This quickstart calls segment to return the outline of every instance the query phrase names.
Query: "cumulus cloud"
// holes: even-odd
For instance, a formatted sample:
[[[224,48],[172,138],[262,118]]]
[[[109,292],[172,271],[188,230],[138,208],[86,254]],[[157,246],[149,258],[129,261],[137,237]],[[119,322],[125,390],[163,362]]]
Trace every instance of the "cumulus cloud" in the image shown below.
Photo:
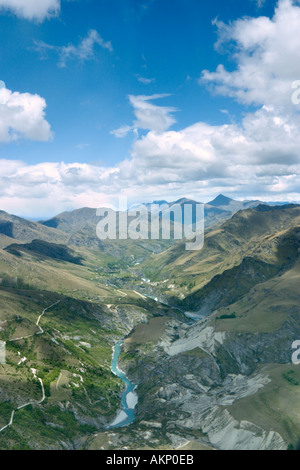
[[[156,105],[152,103],[169,95],[128,96],[135,117],[133,122],[112,132],[117,137],[122,137],[132,130],[136,133],[129,158],[110,168],[89,164],[44,163],[30,166],[22,162],[0,162],[0,208],[29,215],[41,214],[48,215],[64,210],[82,206],[96,207],[105,205],[114,195],[127,195],[132,201],[141,202],[145,200],[174,199],[184,195],[206,201],[220,192],[239,198],[254,198],[289,201],[300,200],[300,118],[299,107],[291,104],[291,83],[298,79],[299,35],[290,36],[289,30],[300,31],[299,7],[288,0],[280,0],[272,19],[263,17],[242,19],[231,24],[222,26],[222,43],[236,46],[236,69],[230,72],[223,67],[215,72],[204,72],[202,79],[217,91],[247,104],[257,104],[256,110],[245,114],[241,122],[221,125],[211,125],[201,121],[180,130],[172,130],[175,108]],[[0,94],[7,91],[2,88]],[[139,129],[144,131],[140,136]]]
[[[268,200],[299,200],[299,186],[300,164],[292,159],[289,163],[275,162],[268,165],[261,164],[256,158],[241,158],[241,153],[248,146],[255,148],[255,144],[250,138],[246,141],[238,129],[221,126],[214,128],[202,123],[198,123],[177,133],[170,131],[160,135],[151,132],[144,138],[143,145],[136,146],[131,160],[125,161],[113,168],[102,167],[97,165],[80,163],[46,162],[34,165],[29,165],[20,161],[0,160],[0,205],[2,209],[25,216],[38,217],[49,217],[59,212],[85,206],[92,207],[102,207],[117,200],[118,195],[127,195],[130,202],[141,202],[160,199],[174,200],[184,195],[201,200],[207,201],[220,192],[236,197],[247,198],[258,198]],[[232,157],[230,152],[234,147],[234,142],[239,143],[239,149]]]
[[[166,199],[173,200],[184,195],[206,201],[220,192],[239,198],[258,198],[268,200],[299,200],[300,196],[299,186],[300,170],[299,150],[300,146],[300,115],[297,122],[291,114],[283,120],[273,109],[265,107],[255,112],[247,115],[240,125],[236,124],[213,126],[200,122],[179,131],[169,130],[159,134],[151,130],[133,144],[131,158],[111,167],[79,163],[42,163],[35,165],[30,165],[17,161],[0,161],[0,206],[6,210],[29,216],[49,216],[62,211],[84,206],[97,207],[110,203],[118,195],[127,195],[130,201],[141,202],[148,200]]]
[[[92,29],[88,31],[87,36],[81,40],[79,44],[76,46],[72,44],[68,44],[67,46],[56,46],[48,44],[42,41],[35,41],[35,50],[40,53],[42,58],[45,58],[49,52],[53,52],[58,56],[59,60],[58,65],[61,67],[66,67],[67,61],[70,59],[76,59],[82,61],[92,60],[95,56],[95,46],[99,46],[112,52],[113,48],[110,41],[104,41],[100,35],[96,30]]]
[[[204,70],[200,79],[201,84],[208,83],[214,91],[220,94],[232,97],[244,104],[283,106],[291,106],[292,83],[300,78],[299,66],[300,60],[300,37],[299,33],[300,21],[300,7],[291,0],[279,0],[273,17],[243,18],[227,25],[215,20],[219,36],[217,47],[222,47],[224,51],[228,51],[237,63],[236,69],[229,71],[220,63],[215,72]]]
[[[299,157],[300,139],[300,116],[295,121],[295,115],[286,116],[284,120],[274,109],[264,107],[254,113],[246,115],[241,125],[234,124],[218,126],[212,126],[202,122],[197,123],[180,131],[169,131],[159,134],[151,132],[136,141],[133,146],[131,159],[119,164],[120,172],[119,177],[137,182],[141,185],[154,185],[176,186],[193,188],[195,190],[211,188],[215,185],[220,188],[231,187],[231,192],[238,190],[246,195],[258,190],[271,193],[280,188],[279,181],[293,175],[294,179],[287,180],[285,186],[287,190],[288,183],[299,179],[300,173],[300,161]]]
[[[61,211],[83,206],[98,207],[103,205],[108,199],[107,194],[112,194],[108,184],[113,180],[113,176],[119,170],[103,168],[98,166],[78,163],[66,164],[62,162],[45,162],[34,165],[29,165],[22,161],[0,160],[0,202],[1,208],[10,212],[33,217],[50,216]]]
[[[0,0],[0,11],[10,11],[18,16],[29,20],[33,20],[42,21],[47,18],[58,15],[60,11],[61,4],[60,0]]]
[[[45,112],[46,104],[45,99],[36,94],[13,92],[5,87],[4,82],[2,82],[2,87],[0,83],[0,142],[7,142],[23,138],[38,141],[47,141],[51,139],[52,135],[49,123],[45,120]]]

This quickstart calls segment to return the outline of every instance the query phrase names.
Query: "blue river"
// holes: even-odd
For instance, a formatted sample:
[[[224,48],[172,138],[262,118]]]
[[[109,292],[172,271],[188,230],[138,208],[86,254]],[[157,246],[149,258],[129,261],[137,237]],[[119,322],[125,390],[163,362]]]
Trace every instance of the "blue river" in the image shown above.
[[[136,385],[131,382],[122,371],[118,369],[118,360],[120,355],[123,342],[121,341],[114,345],[113,354],[111,368],[112,372],[124,381],[126,387],[122,394],[121,401],[121,411],[117,415],[113,422],[108,426],[109,429],[126,426],[130,424],[134,421],[135,416],[134,409],[136,405],[138,400],[137,395],[135,391]]]
[[[121,409],[113,421],[108,427],[109,429],[126,426],[130,424],[134,421],[135,417],[135,407],[138,401],[138,397],[135,391],[136,385],[131,382],[126,376],[125,373],[118,369],[118,361],[123,343],[123,341],[119,341],[121,342],[116,343],[113,349],[113,355],[111,367],[112,372],[120,378],[125,384],[125,388],[122,394],[121,401]],[[192,313],[180,311],[193,321],[187,324],[191,325],[203,317],[201,316],[193,315]],[[146,296],[152,298],[157,301],[157,299],[151,296]]]

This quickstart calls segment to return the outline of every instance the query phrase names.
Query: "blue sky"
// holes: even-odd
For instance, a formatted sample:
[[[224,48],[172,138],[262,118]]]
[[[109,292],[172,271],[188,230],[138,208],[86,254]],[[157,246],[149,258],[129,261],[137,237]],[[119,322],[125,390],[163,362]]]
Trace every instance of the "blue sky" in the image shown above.
[[[1,156],[25,159],[29,162],[36,163],[42,160],[54,161],[58,158],[67,161],[91,162],[100,160],[109,165],[123,159],[130,149],[131,139],[120,142],[111,135],[110,131],[132,120],[132,111],[126,95],[165,93],[173,94],[162,104],[178,107],[176,129],[201,120],[207,120],[212,123],[220,123],[225,119],[219,108],[230,107],[238,116],[240,110],[232,101],[220,98],[213,99],[205,87],[200,87],[197,81],[203,68],[213,69],[219,64],[219,54],[213,49],[217,31],[212,25],[212,20],[217,16],[225,21],[258,11],[254,3],[234,0],[205,2],[197,0],[160,0],[144,2],[140,0],[83,0],[72,2],[63,2],[60,17],[39,23],[17,18],[13,14],[0,16],[2,44],[1,51],[1,77],[9,89],[39,94],[47,100],[47,118],[55,134],[53,142],[47,145],[25,142],[1,146]],[[35,50],[37,40],[54,46],[78,45],[91,29],[97,30],[104,40],[111,41],[113,52],[106,51],[97,45],[92,60],[69,60],[63,68],[57,65],[59,60],[56,53],[40,54]],[[156,80],[146,85],[138,81],[138,77]],[[86,145],[83,150],[75,147]]]
[[[2,209],[28,216],[54,215],[57,211],[88,205],[96,208],[121,193],[136,201],[165,198],[170,199],[185,195],[206,201],[221,192],[237,198],[259,197],[270,200],[298,200],[299,141],[299,106],[291,104],[292,83],[300,78],[295,67],[300,51],[292,35],[300,26],[300,10],[297,1],[213,0],[207,2],[196,0],[46,0],[0,0],[0,17],[1,39],[0,51],[2,91],[7,93],[0,103],[0,169],[4,187],[0,193],[0,204]],[[273,46],[273,34],[286,36],[283,49]],[[281,136],[279,144],[275,146],[272,129],[276,137]],[[293,28],[289,28],[289,18],[293,18]],[[278,64],[288,61],[282,68]]]

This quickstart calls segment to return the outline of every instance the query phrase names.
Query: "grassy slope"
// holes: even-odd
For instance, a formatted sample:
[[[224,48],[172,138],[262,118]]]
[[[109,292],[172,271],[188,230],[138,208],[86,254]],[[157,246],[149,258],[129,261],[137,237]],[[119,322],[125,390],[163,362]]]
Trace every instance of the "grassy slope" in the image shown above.
[[[289,322],[290,315],[296,318],[300,318],[299,296],[300,274],[300,259],[292,267],[282,274],[255,287],[240,300],[227,307],[217,310],[211,318],[211,323],[217,331],[227,332],[233,334],[250,334],[255,336],[260,333],[277,333],[285,322]],[[292,364],[290,359],[288,363],[269,364],[263,367],[263,373],[270,377],[271,382],[255,394],[237,401],[228,410],[237,420],[247,420],[267,429],[272,429],[280,433],[286,441],[296,447],[300,436],[300,372],[299,367]],[[284,347],[291,348],[287,351],[288,357],[292,355],[291,344],[299,338],[291,330],[289,346],[284,342]],[[278,357],[282,353],[280,343],[276,343]]]
[[[293,311],[300,313],[299,299],[299,295],[298,291],[300,283],[300,261],[298,260],[293,267],[285,272],[281,275],[260,284],[252,288],[249,293],[227,307],[220,308],[213,314],[214,321],[214,325],[218,331],[222,331],[247,332],[251,333],[260,332],[272,332],[278,330],[287,317],[287,313]],[[226,316],[229,318],[220,318]],[[229,317],[235,316],[234,319]]]
[[[48,242],[66,243],[68,239],[67,235],[61,231],[50,228],[42,225],[36,222],[31,221],[9,214],[3,211],[0,211],[0,234],[3,236],[22,241],[22,243],[29,242],[36,239],[44,240]]]
[[[34,407],[34,412],[28,407],[16,412],[14,424],[0,434],[0,448],[9,448],[22,446],[35,447],[39,444],[43,447],[59,446],[59,438],[72,440],[84,433],[96,428],[94,423],[86,427],[77,422],[72,411],[73,406],[88,424],[88,416],[112,416],[119,406],[119,394],[121,382],[110,373],[111,347],[111,339],[118,333],[112,328],[104,328],[99,320],[103,314],[100,307],[89,302],[80,301],[44,291],[1,288],[0,293],[2,308],[2,324],[1,339],[6,341],[7,364],[0,366],[1,399],[0,410],[0,423],[1,427],[8,423],[7,416],[8,411],[32,400],[39,401],[42,394],[40,385],[31,372],[31,368],[37,369],[37,376],[43,379],[47,398],[42,406]],[[44,314],[40,322],[44,333],[40,334],[35,322],[43,309],[58,300],[61,302]],[[58,386],[56,397],[51,393],[61,372],[69,378]],[[70,421],[63,422],[62,410],[66,411]],[[18,363],[23,356],[27,359],[22,365]],[[84,377],[83,382],[78,378],[79,374]],[[88,349],[81,342],[90,344]],[[45,426],[50,420],[52,427]],[[68,409],[67,402],[73,403]]]
[[[104,420],[114,413],[119,403],[120,382],[109,371],[112,341],[124,334],[124,324],[133,312],[140,321],[158,315],[164,316],[172,314],[168,308],[148,299],[143,299],[131,290],[112,286],[122,277],[128,278],[128,286],[137,280],[128,272],[128,263],[93,248],[81,246],[72,250],[83,259],[81,265],[59,260],[45,252],[43,257],[31,250],[20,249],[21,257],[0,249],[0,278],[1,320],[6,321],[0,339],[9,340],[22,336],[35,335],[19,342],[7,341],[8,364],[0,367],[0,386],[2,390],[0,409],[0,426],[7,424],[12,409],[32,398],[38,401],[41,397],[41,387],[29,369],[35,367],[46,386],[47,398],[44,404],[18,410],[13,426],[0,434],[0,447],[63,447],[62,440],[72,447],[78,438],[93,432],[100,423],[92,420],[92,416],[102,416]],[[217,306],[218,310],[211,319],[217,330],[238,333],[274,332],[285,322],[287,310],[298,305],[299,263],[295,262],[298,255],[300,207],[285,208],[248,210],[238,214],[220,228],[207,234],[205,248],[199,252],[186,252],[181,243],[145,263],[146,272],[154,279],[165,279],[167,275],[175,286],[175,294],[181,284],[193,290],[191,297],[198,302],[204,292],[206,297],[210,288],[214,294],[216,288],[229,287],[228,307]],[[59,304],[45,313],[40,324],[46,332],[42,335],[37,335],[36,319],[43,309],[59,299]],[[284,397],[285,386],[291,387],[290,381],[275,379],[274,386],[270,391],[270,398],[278,385],[280,394]],[[298,423],[292,420],[292,430],[287,436],[295,440]],[[235,410],[247,418],[247,405]],[[248,278],[251,271],[261,276],[253,279],[253,286]],[[24,364],[18,365],[20,356],[28,358]],[[76,419],[75,411],[84,417],[84,421]],[[286,416],[290,420],[290,410],[285,410]],[[3,246],[12,239],[6,236]],[[234,316],[223,320],[216,317]],[[236,288],[236,278],[242,285]],[[145,334],[138,329],[135,334]],[[244,271],[244,263],[249,263]],[[78,376],[83,376],[83,384]],[[237,270],[236,277],[231,275]],[[296,393],[296,385],[292,393]]]
[[[300,372],[299,367],[289,364],[282,365],[274,364],[264,368],[264,372],[268,374],[272,381],[254,395],[239,400],[230,407],[230,412],[237,420],[248,420],[266,429],[271,429],[278,432],[284,438],[287,443],[295,448],[299,445],[300,429]]]
[[[19,406],[32,400],[37,401],[41,399],[41,387],[37,379],[43,378],[47,397],[43,404],[26,407],[16,412],[13,426],[0,433],[0,448],[62,448],[65,444],[72,447],[77,439],[102,427],[114,416],[119,406],[122,382],[110,372],[112,344],[126,334],[131,326],[155,315],[173,314],[170,309],[138,295],[131,290],[121,290],[108,284],[108,279],[122,273],[127,274],[127,264],[100,251],[82,248],[72,251],[71,262],[58,259],[59,252],[65,254],[61,246],[44,243],[38,245],[39,250],[30,250],[27,245],[17,245],[11,253],[6,250],[0,250],[0,290],[1,322],[0,339],[7,342],[7,364],[0,366],[0,428],[9,422],[11,411]],[[37,319],[44,309],[56,301],[60,303],[47,311],[41,319],[42,335],[36,324]],[[31,372],[32,367],[37,370],[37,378]],[[24,364],[18,364],[22,357],[26,357]],[[74,264],[73,260],[79,259],[82,264]],[[12,340],[29,337],[18,341]]]
[[[299,208],[291,207],[282,211],[278,209],[265,213],[261,211],[248,211],[240,214],[224,228],[209,234],[212,239],[224,248],[226,241],[231,240],[229,234],[239,233],[235,238],[239,243],[235,244],[240,249],[243,262],[224,271],[216,280],[233,292],[232,300],[228,299],[228,307],[218,307],[209,320],[209,325],[213,326],[217,332],[228,332],[231,343],[243,341],[252,349],[248,351],[255,367],[270,377],[271,382],[253,395],[237,401],[227,409],[237,420],[247,420],[267,430],[273,429],[281,434],[286,442],[296,447],[300,434],[300,373],[298,367],[291,364],[292,344],[298,337],[297,331],[300,315],[299,301],[300,267],[299,253],[300,251]],[[146,341],[145,328],[135,330],[128,342],[130,348],[121,358],[129,364],[132,372],[139,367],[135,347],[149,356],[149,365],[151,360],[151,348],[149,343],[141,344]],[[175,257],[180,251],[178,246],[154,258],[167,265],[154,266],[153,271],[176,269],[192,255],[188,253]],[[204,253],[197,253],[196,256],[203,260],[191,268],[199,271],[199,275],[207,276],[207,259]],[[224,265],[231,262],[230,251],[219,250],[220,257]],[[218,351],[220,363],[226,368],[226,355],[221,346]],[[245,262],[249,264],[244,277],[238,269]],[[251,271],[261,276],[251,285]],[[208,295],[207,287],[209,283],[204,284],[204,297]],[[239,288],[239,283],[246,282],[245,290]],[[253,228],[253,220],[259,228],[256,232]],[[183,272],[179,271],[175,273],[179,280]],[[268,356],[275,358],[277,363],[268,360]],[[218,250],[213,242],[210,247],[212,253],[213,248]],[[259,358],[259,351],[265,354],[264,358]],[[197,354],[195,349],[187,354]],[[236,268],[238,276],[232,276]],[[211,275],[210,283],[216,277]],[[166,277],[164,271],[160,278]],[[144,385],[152,387],[152,383]],[[139,405],[143,406],[142,398]]]
[[[209,284],[213,279],[227,271],[227,276],[232,277],[230,271],[238,268],[246,257],[251,258],[257,263],[254,268],[263,275],[266,267],[266,277],[274,275],[277,268],[289,261],[288,257],[293,255],[293,247],[284,246],[283,238],[288,238],[288,229],[300,225],[300,206],[273,207],[259,206],[257,208],[239,212],[217,229],[206,233],[204,247],[199,251],[185,251],[185,243],[179,243],[162,253],[151,258],[139,267],[151,281],[158,282],[162,293],[175,300],[185,298],[184,307],[188,309],[196,309],[204,293],[201,289],[205,286],[210,290]],[[275,266],[275,270],[271,270],[270,266]],[[277,245],[282,244],[281,251]],[[261,269],[257,267],[261,263]]]

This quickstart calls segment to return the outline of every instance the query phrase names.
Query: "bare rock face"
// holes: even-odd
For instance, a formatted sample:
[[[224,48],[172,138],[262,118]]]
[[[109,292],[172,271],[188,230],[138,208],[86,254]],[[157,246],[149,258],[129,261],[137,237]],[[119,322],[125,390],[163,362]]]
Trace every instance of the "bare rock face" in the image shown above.
[[[228,410],[223,410],[218,407],[213,407],[206,415],[202,416],[202,429],[208,436],[211,443],[216,447],[220,449],[227,450],[233,449],[238,450],[282,450],[286,449],[286,444],[280,435],[276,432],[272,431],[268,432],[250,422],[246,421],[237,422],[237,420],[233,419]]]
[[[238,420],[231,414],[231,406],[239,400],[253,395],[272,382],[267,370],[269,364],[280,363],[285,364],[290,361],[290,339],[299,331],[297,314],[290,312],[280,329],[271,333],[239,333],[216,331],[210,318],[203,319],[192,325],[184,324],[176,320],[170,320],[162,336],[156,345],[147,344],[147,349],[137,346],[133,354],[135,363],[133,368],[131,361],[124,361],[123,366],[135,382],[140,384],[137,391],[143,397],[139,401],[136,425],[144,421],[160,423],[165,431],[187,439],[191,433],[202,433],[198,441],[217,449],[278,450],[286,449],[288,444],[280,434],[272,429],[266,429],[248,420]]]

